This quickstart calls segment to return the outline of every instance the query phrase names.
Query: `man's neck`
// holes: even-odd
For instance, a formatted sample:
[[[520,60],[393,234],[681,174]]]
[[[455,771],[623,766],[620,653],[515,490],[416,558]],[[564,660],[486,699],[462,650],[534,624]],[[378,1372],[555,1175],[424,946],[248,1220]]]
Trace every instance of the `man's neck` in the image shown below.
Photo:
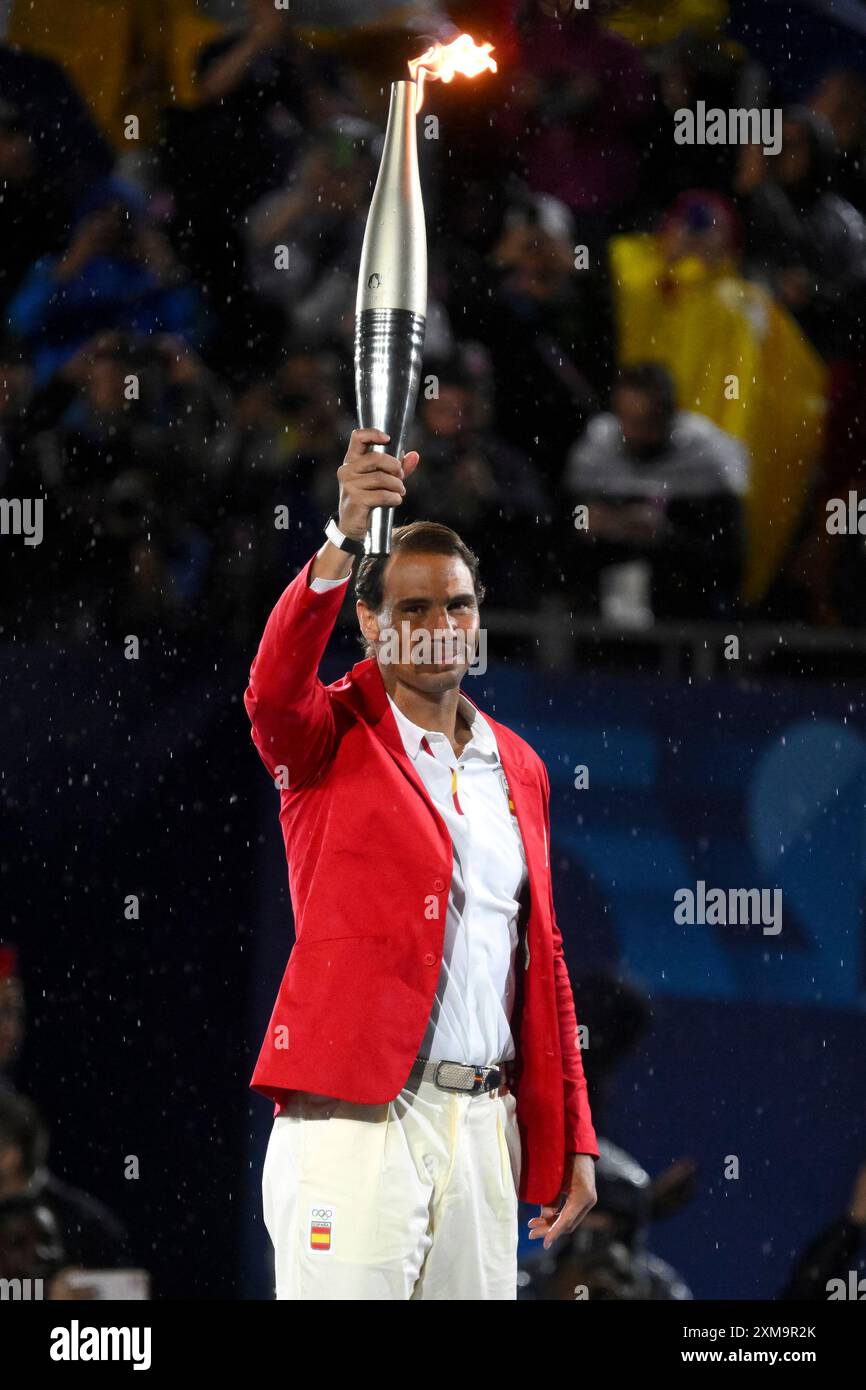
[[[391,685],[386,681],[387,693],[407,719],[425,729],[439,731],[446,735],[456,755],[460,755],[464,746],[471,739],[471,728],[459,708],[460,688],[453,688],[437,693],[425,694],[403,684],[398,680]]]

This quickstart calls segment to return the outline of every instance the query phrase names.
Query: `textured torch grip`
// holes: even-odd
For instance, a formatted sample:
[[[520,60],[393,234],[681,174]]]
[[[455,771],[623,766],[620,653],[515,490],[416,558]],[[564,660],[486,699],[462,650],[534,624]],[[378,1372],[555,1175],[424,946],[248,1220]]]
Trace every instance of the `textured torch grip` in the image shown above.
[[[420,379],[426,319],[420,315],[403,309],[363,310],[356,318],[355,345],[355,384],[359,428],[375,428],[390,434],[388,445],[372,445],[373,451],[387,453],[399,459],[405,450],[405,442],[414,413]],[[391,506],[372,508],[370,516],[368,553],[378,555],[389,554],[394,510]]]

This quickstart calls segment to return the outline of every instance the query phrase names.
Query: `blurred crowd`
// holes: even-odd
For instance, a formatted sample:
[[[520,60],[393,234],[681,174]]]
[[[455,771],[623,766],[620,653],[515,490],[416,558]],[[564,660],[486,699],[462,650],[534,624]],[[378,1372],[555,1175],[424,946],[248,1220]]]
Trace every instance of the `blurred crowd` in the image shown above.
[[[0,536],[0,629],[4,638],[60,642],[158,633],[251,646],[276,595],[314,550],[337,499],[336,476],[354,420],[353,348],[356,272],[387,112],[388,85],[433,36],[446,42],[464,27],[493,42],[500,69],[473,82],[428,85],[418,132],[429,244],[429,304],[423,381],[411,445],[422,457],[400,520],[428,517],[450,523],[480,555],[490,607],[535,611],[553,593],[575,611],[626,623],[740,617],[857,627],[866,621],[864,537],[827,535],[825,500],[856,490],[863,467],[866,269],[866,78],[839,59],[784,115],[782,151],[767,155],[759,145],[676,143],[676,112],[684,108],[782,108],[773,74],[724,33],[724,5],[677,5],[685,19],[642,33],[624,4],[575,9],[570,0],[489,0],[470,8],[371,6],[367,27],[336,4],[316,5],[323,41],[309,39],[304,8],[250,0],[234,23],[213,26],[189,52],[186,98],[163,98],[154,64],[134,63],[113,127],[98,99],[104,88],[24,43],[0,43],[0,305],[0,496],[44,499],[42,544]]]

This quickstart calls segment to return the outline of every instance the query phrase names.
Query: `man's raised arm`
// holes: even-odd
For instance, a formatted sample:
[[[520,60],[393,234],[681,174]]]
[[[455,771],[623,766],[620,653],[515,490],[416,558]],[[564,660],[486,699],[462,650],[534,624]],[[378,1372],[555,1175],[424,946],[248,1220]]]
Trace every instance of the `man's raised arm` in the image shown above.
[[[277,780],[284,768],[287,785],[292,788],[318,774],[332,757],[336,742],[333,712],[324,686],[318,677],[318,669],[342,603],[353,563],[353,556],[327,540],[284,591],[270,615],[252,666],[244,703],[252,725],[252,739],[271,776]],[[389,436],[375,429],[354,430],[343,464],[336,470],[339,484],[339,528],[346,536],[363,540],[371,508],[379,505],[400,505],[406,492],[402,479],[414,470],[419,458],[416,453],[407,454],[401,462],[387,454],[370,453],[370,445],[387,443]],[[316,580],[324,581],[320,589],[312,583]]]

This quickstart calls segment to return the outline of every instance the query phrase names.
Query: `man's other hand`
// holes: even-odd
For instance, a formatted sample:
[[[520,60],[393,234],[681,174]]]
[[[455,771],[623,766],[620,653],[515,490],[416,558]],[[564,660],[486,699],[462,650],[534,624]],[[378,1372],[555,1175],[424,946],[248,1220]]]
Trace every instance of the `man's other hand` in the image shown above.
[[[566,1198],[561,1205],[542,1206],[540,1215],[529,1220],[530,1241],[543,1236],[544,1249],[548,1249],[559,1236],[573,1231],[597,1202],[593,1156],[586,1154],[570,1155],[570,1164],[560,1196]]]

